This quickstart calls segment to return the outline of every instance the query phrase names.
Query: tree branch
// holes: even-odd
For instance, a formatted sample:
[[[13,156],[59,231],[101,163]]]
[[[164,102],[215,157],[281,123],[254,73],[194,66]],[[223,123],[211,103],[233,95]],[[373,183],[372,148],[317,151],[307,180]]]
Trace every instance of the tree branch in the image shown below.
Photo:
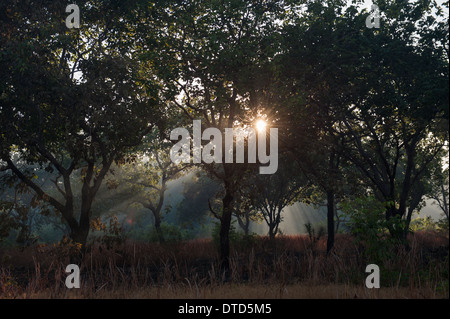
[[[59,201],[52,197],[42,190],[43,189],[33,182],[18,169],[11,160],[12,159],[7,159],[6,161],[9,167],[13,172],[13,173],[17,176],[28,186],[35,191],[38,196],[45,201],[48,202],[57,209],[64,215],[65,213],[65,205],[61,204]]]
[[[220,215],[216,213],[211,204],[211,202],[209,198],[208,201],[208,205],[211,212],[214,216],[216,218],[220,220],[221,220],[221,219]]]

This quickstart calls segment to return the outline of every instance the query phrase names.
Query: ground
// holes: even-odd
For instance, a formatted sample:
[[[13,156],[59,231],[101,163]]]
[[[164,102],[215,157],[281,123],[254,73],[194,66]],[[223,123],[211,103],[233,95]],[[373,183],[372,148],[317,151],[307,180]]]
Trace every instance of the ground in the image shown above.
[[[254,237],[243,239],[233,244],[230,261],[231,279],[225,283],[219,271],[217,250],[212,240],[206,239],[164,244],[128,242],[109,248],[98,244],[89,246],[80,265],[80,288],[67,289],[65,267],[70,263],[69,254],[74,247],[57,245],[43,245],[24,248],[1,248],[0,253],[0,298],[87,298],[91,299],[118,298],[183,299],[187,298],[226,299],[253,299],[358,298],[393,298],[397,299],[412,298],[449,298],[448,260],[448,233],[421,232],[410,236],[408,250],[397,247],[393,255],[386,252],[387,259],[379,262],[381,288],[368,289],[365,285],[365,266],[373,262],[364,247],[356,243],[351,236],[339,234],[336,239],[335,249],[327,256],[325,248],[326,238],[314,239],[305,235],[281,236],[272,241],[265,237]]]

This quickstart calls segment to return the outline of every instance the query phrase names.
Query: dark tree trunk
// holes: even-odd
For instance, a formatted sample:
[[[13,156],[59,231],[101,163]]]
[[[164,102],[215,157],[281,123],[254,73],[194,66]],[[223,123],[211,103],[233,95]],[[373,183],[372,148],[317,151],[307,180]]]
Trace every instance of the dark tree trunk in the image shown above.
[[[221,218],[220,237],[220,264],[221,272],[224,276],[225,281],[228,281],[230,276],[230,264],[229,266],[230,246],[229,235],[231,224],[233,195],[229,186],[225,185],[226,191],[225,195],[222,200],[223,204],[223,209]]]
[[[269,235],[270,241],[274,242],[275,237],[278,232],[279,225],[281,221],[281,212],[283,207],[278,207],[278,210],[274,210],[277,208],[271,209],[269,211],[269,224],[268,222],[269,230]]]
[[[84,251],[86,244],[90,228],[91,209],[95,194],[96,191],[90,186],[91,181],[93,177],[94,165],[93,163],[89,163],[85,178],[83,184],[81,192],[81,208],[80,215],[79,224],[77,228],[73,234],[72,239],[76,242],[82,245],[82,250]]]
[[[161,228],[161,220],[160,213],[158,212],[156,213],[154,213],[155,223],[155,229],[157,233],[159,243],[162,244],[165,242],[165,241],[162,229]]]
[[[388,225],[388,229],[390,234],[393,239],[401,241],[403,239],[404,229],[399,227],[400,225],[393,221],[394,217],[400,219],[405,214],[393,205],[387,207],[386,212],[386,220],[389,221]]]
[[[270,241],[273,241],[275,238],[276,233],[275,229],[275,225],[273,224],[269,224],[269,233],[268,231]]]
[[[83,248],[86,246],[88,234],[89,234],[89,225],[81,225],[76,228],[71,230],[70,238],[76,243],[81,244],[82,248]]]
[[[90,228],[91,206],[93,200],[93,196],[88,196],[83,199],[82,207],[81,211],[80,218],[78,225],[71,226],[71,232],[70,237],[72,241],[80,245],[79,250],[71,251],[71,262],[74,263],[79,264],[82,260],[85,254],[87,246],[87,239],[89,234]]]
[[[334,200],[335,200],[334,196],[334,192],[332,190],[328,190],[327,193],[327,230],[328,234],[327,243],[327,254],[330,252],[334,245],[335,235],[335,231],[334,233],[335,227],[334,223],[335,207]]]
[[[70,191],[70,196],[66,196],[67,203],[70,210],[65,210],[67,220],[71,229],[71,239],[76,243],[81,244],[81,248],[76,257],[74,258],[82,260],[86,251],[87,240],[90,229],[90,223],[92,212],[92,204],[103,180],[111,165],[113,158],[110,158],[108,162],[104,162],[102,167],[98,175],[94,177],[94,163],[89,161],[81,190],[81,207],[79,223],[76,222],[73,216],[73,196]],[[93,179],[93,184],[91,187],[91,182]]]
[[[89,233],[90,227],[89,223],[83,223],[71,229],[70,238],[73,242],[80,245],[80,247],[71,247],[69,258],[71,263],[79,265],[82,261],[86,252],[87,237]]]

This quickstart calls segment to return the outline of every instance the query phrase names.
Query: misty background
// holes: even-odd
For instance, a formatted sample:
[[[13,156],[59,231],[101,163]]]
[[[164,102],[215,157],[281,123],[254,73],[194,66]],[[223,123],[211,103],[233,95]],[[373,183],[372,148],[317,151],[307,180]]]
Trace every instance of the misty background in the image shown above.
[[[200,238],[212,238],[214,230],[218,230],[219,221],[209,211],[208,200],[214,198],[220,191],[220,183],[209,178],[201,172],[195,172],[191,171],[174,180],[168,182],[163,206],[161,212],[163,230],[168,241],[175,240],[186,240]],[[111,220],[116,220],[121,229],[122,234],[128,239],[139,241],[157,241],[154,225],[155,221],[151,211],[139,204],[136,200],[130,185],[121,180],[120,174],[113,170],[104,186],[100,190],[98,197],[94,203],[93,212],[93,218],[98,218],[107,226]],[[11,188],[3,185],[0,193],[2,198],[17,201],[27,212],[26,217],[21,220],[22,226],[11,230],[9,236],[3,241],[3,245],[14,245],[18,243],[25,246],[35,243],[55,243],[60,241],[62,237],[69,234],[70,230],[64,221],[55,212],[53,208],[40,205],[33,207],[33,194],[16,186]],[[315,205],[297,202],[283,209],[278,234],[287,235],[308,234],[307,224],[311,225],[316,231],[326,232],[327,218],[326,205]],[[442,218],[442,212],[432,199],[425,199],[424,204],[420,211],[414,213],[413,219],[429,217],[436,222]],[[36,178],[49,193],[57,193],[53,182],[50,178],[50,174],[41,169],[35,168]],[[264,219],[250,221],[249,234],[268,235],[269,228]],[[339,211],[336,220],[336,227],[338,232],[346,232],[345,215]],[[232,226],[232,232],[245,233],[233,215]],[[2,179],[9,179],[7,173],[2,173]],[[90,236],[96,236],[95,230]]]

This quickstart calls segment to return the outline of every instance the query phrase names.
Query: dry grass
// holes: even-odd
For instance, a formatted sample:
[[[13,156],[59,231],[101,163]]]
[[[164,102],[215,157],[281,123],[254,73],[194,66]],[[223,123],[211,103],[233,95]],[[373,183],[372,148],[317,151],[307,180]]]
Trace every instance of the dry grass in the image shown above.
[[[217,250],[211,240],[197,240],[163,245],[129,242],[112,250],[97,245],[89,249],[80,265],[81,289],[66,289],[65,284],[65,266],[70,263],[66,248],[49,246],[28,248],[23,251],[12,249],[0,251],[0,298],[161,298],[166,299],[205,298],[209,299],[248,298],[289,298],[396,298],[448,298],[448,235],[443,236],[433,233],[420,233],[410,238],[410,251],[398,250],[395,258],[384,261],[381,267],[381,289],[367,289],[364,285],[366,264],[370,263],[349,235],[337,235],[334,252],[327,256],[325,252],[325,238],[312,243],[307,236],[281,236],[271,243],[267,238],[261,237],[235,245],[232,250],[230,262],[232,276],[230,282],[223,283],[217,260]]]
[[[81,299],[424,299],[445,298],[445,296],[437,293],[430,288],[413,289],[405,287],[389,287],[377,289],[367,289],[363,285],[357,286],[353,286],[341,284],[320,284],[322,285],[294,284],[285,286],[272,284],[265,285],[247,284],[226,284],[218,286],[207,286],[171,285],[163,287],[142,287],[134,289],[119,289],[111,290],[101,289],[93,294],[89,291],[82,288],[77,290],[66,290],[55,298]],[[54,298],[54,293],[49,289],[45,289],[28,295],[24,293],[15,297],[20,298],[32,298],[41,299]]]

